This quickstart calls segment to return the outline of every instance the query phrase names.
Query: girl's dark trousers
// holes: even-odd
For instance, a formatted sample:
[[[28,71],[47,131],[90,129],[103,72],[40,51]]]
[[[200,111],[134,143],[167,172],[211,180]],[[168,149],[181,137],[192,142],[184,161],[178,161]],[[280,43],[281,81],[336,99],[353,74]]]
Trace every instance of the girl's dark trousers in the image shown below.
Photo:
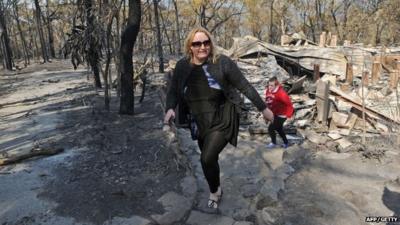
[[[276,132],[274,131],[277,131],[280,136],[285,144],[288,144],[288,139],[287,141],[286,135],[283,130],[283,125],[286,120],[286,118],[283,118],[275,115],[274,118],[273,122],[269,125],[268,130],[269,134],[271,138],[271,142],[274,144],[276,144]]]

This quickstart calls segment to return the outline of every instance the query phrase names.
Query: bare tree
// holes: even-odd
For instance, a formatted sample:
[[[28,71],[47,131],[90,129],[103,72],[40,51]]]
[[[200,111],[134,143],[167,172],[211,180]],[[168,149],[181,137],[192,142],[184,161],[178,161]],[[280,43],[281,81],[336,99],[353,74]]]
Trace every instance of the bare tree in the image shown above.
[[[92,0],[85,0],[86,21],[87,25],[86,30],[85,28],[86,36],[87,37],[89,37],[89,48],[87,54],[87,59],[90,65],[94,75],[95,85],[98,89],[102,87],[100,77],[99,63],[100,59],[101,47],[99,38],[95,31],[96,27],[95,26],[96,23],[92,8],[93,7]]]
[[[55,58],[54,38],[52,24],[54,13],[50,13],[49,0],[46,0],[46,25],[48,33],[48,39],[50,54],[52,58]]]
[[[177,39],[176,44],[176,51],[178,55],[182,53],[181,48],[180,28],[179,20],[179,16],[177,2],[178,1],[174,0],[173,1],[175,12],[175,17],[176,31],[176,35]]]
[[[39,35],[40,43],[41,45],[42,55],[44,62],[50,62],[48,54],[46,47],[46,44],[42,28],[41,19],[41,11],[40,7],[39,2],[38,0],[34,0],[35,8],[36,25],[37,31]]]
[[[17,0],[13,2],[14,6],[13,8],[14,10],[14,15],[16,22],[17,27],[22,44],[23,47],[24,63],[25,68],[30,62],[28,51],[27,43],[23,32],[21,26],[19,18],[19,11],[18,4],[18,0]]]
[[[163,53],[162,44],[161,32],[160,27],[158,7],[159,0],[153,0],[154,10],[155,21],[156,25],[157,35],[157,48],[159,59],[159,72],[163,73],[164,71]]]
[[[4,63],[5,68],[8,70],[12,70],[12,51],[11,51],[9,38],[7,30],[7,26],[5,15],[5,6],[3,5],[3,1],[0,1],[0,35],[1,41],[0,39],[1,44],[1,48],[3,53]]]
[[[223,24],[234,16],[241,15],[243,7],[243,3],[241,6],[238,2],[230,0],[216,0],[212,1],[200,1],[200,5],[196,5],[192,6],[194,11],[197,15],[201,26],[207,29],[212,33]],[[225,11],[229,8],[229,12]]]
[[[134,98],[133,75],[133,70],[132,53],[135,42],[139,32],[140,27],[141,15],[141,4],[140,0],[129,0],[129,11],[128,22],[121,36],[120,58],[121,78],[121,87],[120,110],[119,109],[120,114],[125,114],[134,115]]]

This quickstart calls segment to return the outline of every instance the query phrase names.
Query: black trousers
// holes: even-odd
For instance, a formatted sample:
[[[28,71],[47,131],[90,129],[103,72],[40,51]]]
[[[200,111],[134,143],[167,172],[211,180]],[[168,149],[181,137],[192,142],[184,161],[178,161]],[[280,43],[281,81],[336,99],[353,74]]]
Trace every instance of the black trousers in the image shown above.
[[[219,154],[224,148],[227,145],[228,141],[226,141],[224,132],[219,131],[212,131],[206,135],[203,139],[198,138],[198,143],[201,153],[201,164],[204,174],[209,186],[211,193],[216,193],[220,184],[220,170],[218,162]]]
[[[288,139],[287,141],[286,135],[283,130],[283,125],[286,120],[286,118],[283,118],[275,115],[274,118],[273,122],[269,125],[268,130],[269,134],[271,138],[272,143],[274,144],[278,143],[276,141],[276,132],[274,131],[277,131],[280,136],[285,144],[288,144]]]

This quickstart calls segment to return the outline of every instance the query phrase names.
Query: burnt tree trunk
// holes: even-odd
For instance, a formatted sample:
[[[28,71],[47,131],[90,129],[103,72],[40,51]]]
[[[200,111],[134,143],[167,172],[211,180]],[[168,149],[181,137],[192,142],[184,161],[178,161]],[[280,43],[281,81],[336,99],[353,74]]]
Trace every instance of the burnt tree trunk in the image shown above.
[[[128,22],[121,36],[120,58],[121,74],[121,87],[120,110],[119,109],[120,114],[125,114],[134,115],[134,98],[133,75],[133,70],[132,53],[135,42],[139,32],[140,27],[141,15],[141,0],[129,0],[129,11]]]
[[[54,42],[54,38],[52,25],[52,21],[53,19],[51,18],[49,4],[49,0],[46,1],[47,16],[46,14],[48,37],[49,49],[51,57],[54,58],[55,58],[56,54],[55,53]]]
[[[49,62],[49,58],[48,53],[46,48],[46,44],[42,28],[41,19],[41,11],[40,6],[38,0],[34,0],[36,11],[35,9],[36,25],[39,36],[41,47],[42,55],[44,62]]]
[[[274,1],[275,0],[272,0],[270,4],[270,17],[269,32],[269,43],[273,43],[273,33],[274,35],[273,30],[273,13],[274,7],[273,9]]]
[[[162,13],[159,14],[160,16],[163,28],[164,33],[166,37],[170,51],[171,56],[173,54],[175,54],[170,38],[168,34],[168,30],[166,26],[165,21],[163,17]]]
[[[164,68],[162,44],[161,34],[160,27],[158,12],[158,4],[159,0],[153,0],[154,8],[154,12],[157,34],[157,45],[159,60],[159,72],[163,73],[164,72]]]
[[[173,1],[175,12],[175,16],[176,30],[176,34],[177,40],[176,49],[177,55],[180,55],[181,53],[181,44],[180,33],[179,16],[177,2],[178,1],[174,0]]]
[[[4,65],[7,70],[12,70],[12,52],[11,50],[9,37],[7,31],[5,14],[2,1],[0,1],[0,40],[2,52],[4,60]]]
[[[19,11],[17,2],[14,2],[14,14],[17,26],[18,31],[20,36],[23,47],[24,63],[24,65],[25,67],[30,64],[30,62],[28,50],[27,43],[22,30],[19,18]]]
[[[94,29],[94,25],[95,19],[93,14],[92,7],[93,7],[92,0],[85,0],[85,6],[87,27],[85,31],[86,32],[88,32],[89,42],[89,49],[87,53],[87,58],[90,65],[93,73],[94,75],[94,79],[96,88],[102,88],[100,77],[99,61],[100,59],[99,53],[101,50],[98,45],[99,39],[98,41],[98,37],[95,37]]]

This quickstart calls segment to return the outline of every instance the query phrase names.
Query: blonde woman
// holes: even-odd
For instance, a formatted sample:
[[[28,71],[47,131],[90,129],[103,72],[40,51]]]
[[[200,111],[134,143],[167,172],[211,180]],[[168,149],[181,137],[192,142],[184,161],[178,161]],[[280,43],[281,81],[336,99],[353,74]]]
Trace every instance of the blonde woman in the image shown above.
[[[218,158],[219,154],[229,142],[236,147],[239,124],[240,97],[237,90],[244,94],[262,113],[266,120],[271,120],[273,115],[257,92],[244,77],[238,67],[231,59],[226,56],[216,54],[213,39],[210,33],[205,28],[196,28],[189,32],[185,42],[185,57],[177,62],[167,96],[166,105],[166,114],[164,118],[164,123],[168,124],[171,119],[175,118],[175,110],[179,110],[175,122],[180,125],[189,122],[187,115],[191,115],[198,128],[197,142],[201,152],[201,163],[204,174],[209,186],[210,192],[207,207],[217,209],[222,196],[222,191],[220,183],[220,170],[218,162]]]

